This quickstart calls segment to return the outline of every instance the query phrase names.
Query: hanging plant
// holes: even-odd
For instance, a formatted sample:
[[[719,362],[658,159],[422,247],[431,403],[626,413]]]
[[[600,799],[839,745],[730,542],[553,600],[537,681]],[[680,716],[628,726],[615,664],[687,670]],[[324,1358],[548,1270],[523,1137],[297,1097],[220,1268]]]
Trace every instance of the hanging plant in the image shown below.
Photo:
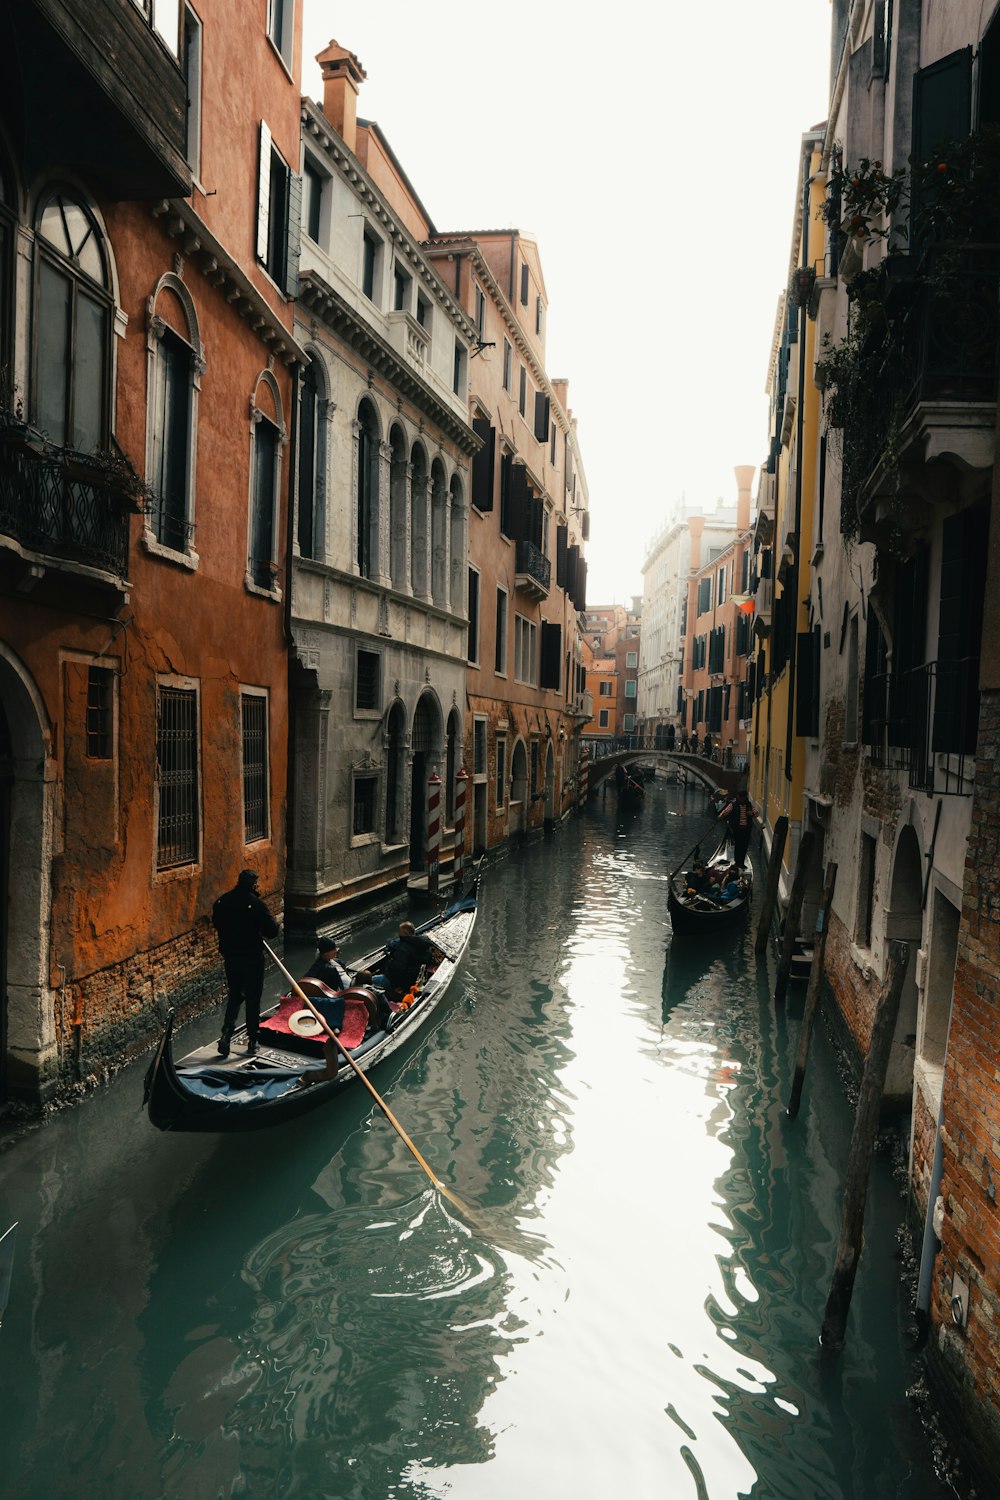
[[[863,244],[878,239],[886,239],[896,226],[888,222],[908,200],[907,171],[901,168],[891,174],[884,171],[881,161],[863,158],[853,167],[842,164],[839,157],[835,157],[827,179],[827,194],[819,215],[831,228],[842,231],[848,238]]]

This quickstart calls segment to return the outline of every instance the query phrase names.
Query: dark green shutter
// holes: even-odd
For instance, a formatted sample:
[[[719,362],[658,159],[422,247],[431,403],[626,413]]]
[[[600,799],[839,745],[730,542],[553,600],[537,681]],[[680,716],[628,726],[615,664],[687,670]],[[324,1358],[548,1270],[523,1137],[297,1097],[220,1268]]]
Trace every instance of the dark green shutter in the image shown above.
[[[482,446],[473,458],[472,467],[472,488],[471,503],[482,512],[492,511],[493,503],[496,431],[487,419],[478,417],[473,419],[473,430],[481,440]]]

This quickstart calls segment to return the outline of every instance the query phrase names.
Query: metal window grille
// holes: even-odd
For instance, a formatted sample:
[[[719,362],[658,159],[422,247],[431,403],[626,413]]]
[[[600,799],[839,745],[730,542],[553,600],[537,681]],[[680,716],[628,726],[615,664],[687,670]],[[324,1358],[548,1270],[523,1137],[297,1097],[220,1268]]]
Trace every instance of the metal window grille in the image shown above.
[[[473,725],[473,769],[475,775],[485,775],[487,770],[487,724],[485,720],[476,719]]]
[[[244,836],[247,844],[268,837],[268,757],[267,698],[258,694],[244,694],[242,698],[242,745]]]
[[[373,832],[375,828],[377,777],[373,775],[355,776],[353,803],[353,833],[357,835]]]
[[[157,700],[157,769],[158,787],[157,868],[161,870],[195,862],[197,858],[199,828],[198,799],[197,695],[194,690],[160,687]]]
[[[88,758],[107,759],[112,755],[113,672],[108,668],[90,667],[88,671],[88,689],[86,730]]]
[[[380,657],[378,653],[359,649],[357,653],[356,698],[356,710],[379,710],[379,679]]]

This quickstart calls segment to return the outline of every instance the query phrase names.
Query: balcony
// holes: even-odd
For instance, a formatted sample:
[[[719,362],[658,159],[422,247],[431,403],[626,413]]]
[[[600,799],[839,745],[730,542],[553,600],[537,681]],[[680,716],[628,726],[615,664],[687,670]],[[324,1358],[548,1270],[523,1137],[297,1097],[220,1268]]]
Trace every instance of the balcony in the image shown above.
[[[192,177],[186,161],[187,87],[176,55],[176,37],[168,44],[157,35],[145,11],[132,0],[21,0],[5,8],[0,23],[0,87],[8,98],[20,101],[24,175],[29,179],[56,164],[93,177],[113,199],[147,199],[190,195]]]
[[[971,795],[974,789],[975,757],[979,709],[979,657],[928,663],[910,671],[897,681],[889,673],[878,673],[866,687],[870,718],[866,739],[870,744],[872,765],[906,773],[909,788],[933,795]]]
[[[547,598],[549,593],[551,572],[551,563],[534,543],[520,539],[516,544],[515,588],[538,600]]]
[[[917,266],[886,277],[883,302],[889,336],[870,359],[862,349],[859,384],[844,431],[844,530],[856,523],[861,539],[878,542],[887,528],[898,525],[901,504],[911,524],[925,522],[937,501],[953,491],[956,472],[988,471],[994,457],[1000,314],[1000,245],[950,247],[939,246],[926,253]],[[946,474],[936,459],[948,462]]]
[[[31,569],[62,568],[124,590],[129,556],[129,511],[135,509],[136,492],[126,484],[127,466],[121,461],[95,458],[52,447],[23,424],[0,424],[0,551],[15,552]]]

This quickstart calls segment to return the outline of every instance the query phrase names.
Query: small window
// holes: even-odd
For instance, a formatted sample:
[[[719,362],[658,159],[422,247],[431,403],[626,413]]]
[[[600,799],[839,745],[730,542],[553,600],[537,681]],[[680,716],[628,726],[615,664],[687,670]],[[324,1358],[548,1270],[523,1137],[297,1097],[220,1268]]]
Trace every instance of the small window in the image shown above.
[[[508,394],[512,394],[512,347],[509,341],[504,337],[503,346],[503,388]]]
[[[376,826],[376,815],[378,778],[376,774],[354,773],[352,831],[354,837],[374,833]]]
[[[537,684],[536,625],[521,615],[515,615],[515,650],[514,673],[516,681],[534,686]]]
[[[291,297],[297,294],[302,212],[302,180],[293,174],[273,144],[270,130],[265,121],[260,121],[259,133],[256,256],[274,282]]]
[[[486,301],[484,293],[478,284],[474,284],[475,323],[478,340],[483,341],[485,328],[485,315]]]
[[[629,733],[635,731],[636,716],[630,712],[623,715],[623,728],[624,732]]]
[[[110,759],[113,752],[113,726],[114,674],[110,669],[91,666],[88,671],[87,719],[86,727],[87,757],[91,759]]]
[[[467,660],[473,665],[479,662],[479,590],[480,576],[477,570],[470,566],[468,573],[468,642]]]
[[[268,0],[267,19],[267,32],[271,41],[287,66],[291,68],[294,22],[294,8],[295,0]]]
[[[536,296],[536,305],[535,328],[536,335],[540,335],[542,331],[542,301],[540,296]]]
[[[423,296],[418,294],[416,302],[416,319],[419,325],[426,330],[429,330],[431,319],[431,309],[430,304]]]
[[[363,235],[362,292],[371,301],[376,301],[378,263],[380,256],[381,242],[376,234],[366,226]]]
[[[316,243],[320,243],[323,194],[326,180],[324,175],[310,158],[306,157],[304,165],[304,182],[303,186],[304,200],[303,222],[307,236]]]
[[[520,281],[520,301],[523,306],[527,306],[529,299],[529,268],[526,262],[523,262],[521,266]]]
[[[278,488],[278,469],[280,450],[280,432],[273,422],[262,415],[253,428],[253,480],[249,570],[252,581],[259,588],[272,590],[277,586],[279,569],[275,557],[275,523]]]
[[[506,737],[498,736],[496,740],[496,767],[495,790],[495,804],[498,809],[502,809],[505,805],[506,789]]]
[[[637,669],[638,663],[638,652],[631,651],[626,653],[626,669]]]
[[[381,701],[380,680],[381,658],[380,653],[359,648],[357,652],[356,673],[355,707],[358,712],[376,712],[380,710]]]
[[[507,671],[507,620],[508,598],[507,591],[498,586],[496,596],[496,629],[495,652],[495,671],[497,675],[505,675]]]
[[[466,351],[462,344],[456,339],[454,351],[453,372],[453,392],[460,397],[464,393],[465,383]]]
[[[409,311],[411,299],[411,291],[412,279],[396,260],[393,270],[393,306],[395,311]]]
[[[527,375],[525,367],[522,365],[519,372],[519,390],[518,405],[520,416],[525,417],[527,406]]]
[[[478,716],[473,722],[473,774],[477,776],[485,776],[487,772],[487,719]]]
[[[599,727],[605,729],[609,727],[610,715],[610,709],[603,709],[599,711]]]
[[[265,839],[268,835],[268,794],[269,774],[267,699],[263,693],[242,693],[241,698],[244,840],[246,844]]]
[[[157,543],[176,551],[186,551],[191,540],[190,501],[194,350],[169,327],[164,327],[155,348],[150,406],[150,460],[148,478],[152,492],[152,524]]]
[[[607,680],[599,681],[599,696],[612,696],[613,689],[611,682]]]
[[[637,694],[637,682],[633,679],[627,679],[625,683],[625,699],[636,698]]]

